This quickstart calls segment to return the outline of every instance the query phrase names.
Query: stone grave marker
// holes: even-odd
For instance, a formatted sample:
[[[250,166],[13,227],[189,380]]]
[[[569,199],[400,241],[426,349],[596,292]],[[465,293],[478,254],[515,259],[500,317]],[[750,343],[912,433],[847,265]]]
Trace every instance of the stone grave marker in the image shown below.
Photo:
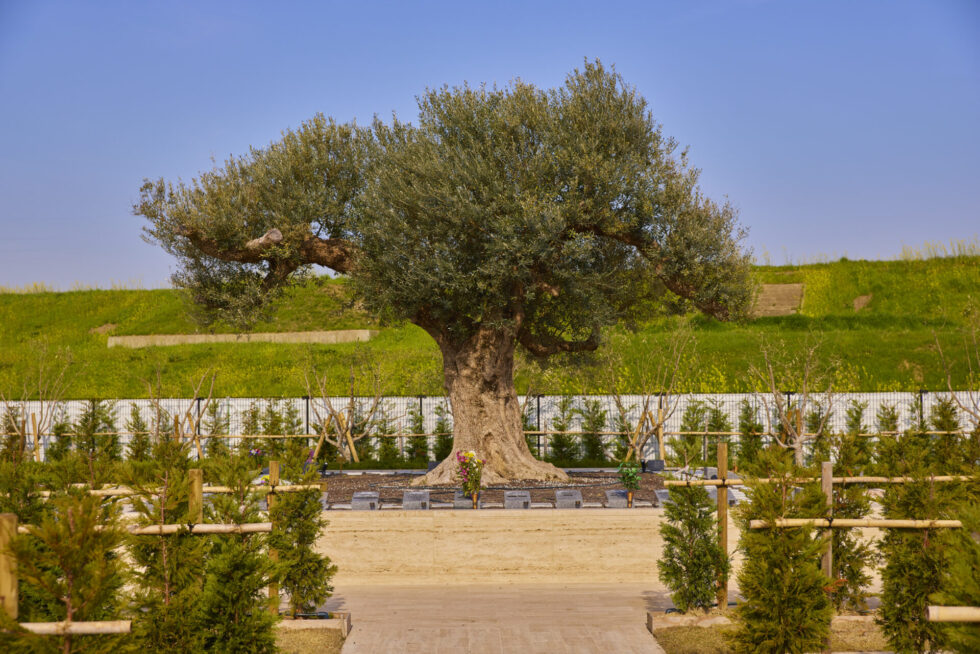
[[[627,508],[627,491],[621,489],[605,490],[606,500],[606,508]]]
[[[649,473],[662,472],[665,468],[665,461],[662,459],[646,459],[642,461],[642,471]]]
[[[660,507],[664,507],[668,503],[672,502],[668,489],[661,489],[655,491],[657,503]]]
[[[556,508],[561,509],[576,508],[581,508],[583,503],[581,491],[577,489],[560,489],[556,491]]]
[[[403,492],[402,508],[405,510],[428,510],[430,506],[430,492],[427,490],[411,490]]]
[[[531,500],[529,491],[525,490],[508,490],[504,492],[504,509],[530,509]]]
[[[380,505],[379,497],[379,493],[375,491],[357,491],[352,495],[351,510],[377,510]]]

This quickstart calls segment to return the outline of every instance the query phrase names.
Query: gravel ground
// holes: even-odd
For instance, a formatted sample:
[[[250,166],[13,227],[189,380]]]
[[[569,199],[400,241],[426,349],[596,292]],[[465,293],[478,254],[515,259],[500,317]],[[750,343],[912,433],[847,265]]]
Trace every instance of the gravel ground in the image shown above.
[[[556,489],[576,489],[581,491],[584,502],[605,503],[605,490],[623,489],[615,472],[569,472],[570,482],[566,484],[528,480],[513,482],[509,484],[486,487],[481,492],[481,502],[503,503],[504,491],[517,489],[530,491],[532,502],[554,502]],[[328,499],[329,503],[349,503],[355,491],[377,491],[383,504],[400,504],[404,490],[419,490],[410,486],[411,481],[418,478],[419,474],[365,472],[356,473],[330,474],[323,478],[327,481]],[[636,501],[656,503],[654,490],[664,488],[661,476],[656,474],[641,474],[641,486],[634,496]],[[450,486],[430,486],[430,500],[438,502],[451,502],[458,487]]]

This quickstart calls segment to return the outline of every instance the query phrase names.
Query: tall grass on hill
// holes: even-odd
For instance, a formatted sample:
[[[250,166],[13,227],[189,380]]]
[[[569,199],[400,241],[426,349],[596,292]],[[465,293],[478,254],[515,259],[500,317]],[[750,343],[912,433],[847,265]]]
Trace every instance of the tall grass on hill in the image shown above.
[[[264,397],[305,396],[304,375],[312,364],[335,382],[330,392],[342,396],[351,357],[367,347],[381,363],[386,395],[442,395],[441,355],[431,338],[420,328],[404,324],[382,326],[352,303],[342,279],[319,278],[289,292],[272,320],[257,326],[256,331],[291,331],[370,328],[381,331],[369,344],[314,345],[265,343],[186,345],[137,349],[106,348],[110,334],[195,333],[199,329],[187,316],[180,294],[172,290],[87,291],[63,293],[0,294],[0,392],[19,398],[35,363],[31,355],[32,343],[43,340],[53,351],[69,348],[77,364],[65,399],[145,398],[146,380],[160,378],[159,395],[188,395],[187,380],[200,378],[208,368],[217,372],[216,394],[223,396]],[[806,288],[801,315],[755,319],[742,324],[721,323],[699,315],[656,317],[608,336],[623,364],[622,393],[642,388],[641,367],[661,356],[664,344],[679,327],[689,324],[696,338],[699,363],[693,374],[675,387],[676,392],[746,392],[755,390],[745,371],[757,359],[760,342],[780,340],[789,348],[799,347],[812,332],[844,363],[836,372],[835,387],[842,391],[944,390],[945,378],[936,350],[936,339],[953,362],[954,386],[966,383],[962,333],[980,316],[980,257],[896,261],[842,261],[825,264],[756,268],[756,278],[763,283],[802,282]],[[517,376],[518,391],[548,394],[601,394],[609,391],[600,370],[608,349],[597,354],[557,357],[540,369],[523,365]],[[871,295],[866,307],[854,310],[854,298]]]

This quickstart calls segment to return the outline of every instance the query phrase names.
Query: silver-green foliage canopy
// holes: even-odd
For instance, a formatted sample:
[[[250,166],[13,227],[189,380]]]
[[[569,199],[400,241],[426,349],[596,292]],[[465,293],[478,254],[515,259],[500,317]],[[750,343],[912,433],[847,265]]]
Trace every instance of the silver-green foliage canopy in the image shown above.
[[[707,200],[697,185],[698,173],[653,119],[644,100],[613,71],[589,61],[558,89],[544,91],[518,81],[505,88],[441,88],[420,96],[418,123],[375,121],[371,131],[317,117],[263,150],[255,149],[186,185],[147,181],[135,212],[149,219],[148,235],[178,257],[182,265],[174,283],[190,290],[205,315],[245,324],[294,274],[315,263],[349,275],[362,302],[380,316],[413,321],[440,338],[458,342],[481,328],[513,329],[518,340],[534,355],[596,347],[599,328],[625,318],[639,300],[667,291],[687,299],[704,312],[725,320],[742,315],[750,300],[749,263],[733,208]]]

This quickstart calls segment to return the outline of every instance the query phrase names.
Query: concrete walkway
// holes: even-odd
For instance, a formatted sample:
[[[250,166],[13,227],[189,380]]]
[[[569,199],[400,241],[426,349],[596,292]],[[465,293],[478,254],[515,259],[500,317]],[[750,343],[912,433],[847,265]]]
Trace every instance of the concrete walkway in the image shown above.
[[[664,592],[640,584],[574,585],[548,584],[520,585],[507,584],[470,586],[340,586],[325,606],[327,610],[351,611],[353,628],[343,648],[343,654],[452,653],[494,654],[525,653],[586,653],[651,654],[663,652],[645,627],[646,610],[659,610],[671,605]]]

